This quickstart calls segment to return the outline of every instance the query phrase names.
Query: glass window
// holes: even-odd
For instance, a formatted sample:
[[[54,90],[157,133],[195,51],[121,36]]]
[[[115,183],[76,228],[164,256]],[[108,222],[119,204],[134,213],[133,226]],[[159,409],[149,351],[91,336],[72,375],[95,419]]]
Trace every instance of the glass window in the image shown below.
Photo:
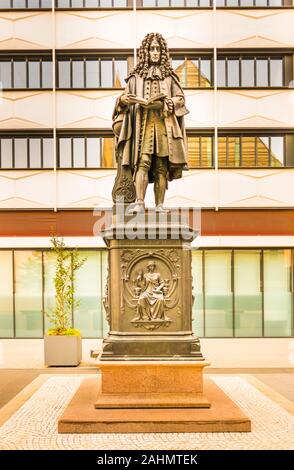
[[[43,167],[46,168],[53,168],[54,164],[53,145],[53,139],[51,138],[44,138],[42,139],[43,149]]]
[[[292,293],[291,290],[291,250],[287,249],[264,250],[264,332],[265,336],[291,336]]]
[[[11,4],[10,5],[10,0],[2,0],[1,3],[1,8],[10,8]]]
[[[13,274],[12,269],[13,265],[12,260],[12,251],[8,250],[1,250],[0,253],[0,337],[5,338],[14,337],[14,330],[13,323],[14,325],[13,314]]]
[[[27,250],[27,251],[16,250],[14,254],[15,278],[15,305],[16,337],[43,337],[42,295],[42,256],[41,252]]]
[[[114,152],[113,138],[109,138],[107,137],[105,138],[101,138],[101,147],[102,152],[101,165],[102,168],[115,168],[116,164]]]
[[[95,168],[99,167],[101,163],[100,158],[100,142],[99,138],[95,137],[93,138],[89,137],[86,139],[87,147],[87,167],[91,168]]]
[[[84,336],[91,337],[102,337],[102,318],[101,313],[102,309],[101,280],[101,252],[97,250],[95,251],[79,251],[80,258],[86,258],[86,260],[82,267],[76,272],[75,291],[75,299],[79,301],[79,305],[75,307],[74,316],[74,323],[75,327],[81,330]]]
[[[27,86],[27,82],[26,78],[27,78],[26,66],[26,62],[24,61],[16,61],[16,59],[13,63],[14,69],[14,88],[26,88]]]
[[[12,139],[10,138],[6,139],[5,138],[1,139],[1,168],[3,169],[8,168],[8,169],[13,167],[13,155],[12,148],[13,150],[12,143]]]
[[[72,63],[72,87],[75,88],[84,88],[84,61],[80,60],[73,60]]]
[[[197,336],[204,336],[204,306],[203,283],[203,268],[202,270],[203,262],[203,251],[192,251],[192,269],[193,287],[193,291],[194,301],[192,309],[193,326],[193,330]]]
[[[280,136],[272,136],[270,140],[271,142],[270,162],[271,166],[277,167],[285,165],[284,164],[284,137]]]
[[[201,59],[201,77],[200,86],[203,87],[209,87],[212,85],[211,74],[211,60],[209,59]]]
[[[271,59],[270,62],[270,85],[272,86],[276,86],[278,87],[283,86],[283,60],[281,59]]]
[[[53,84],[52,74],[53,72],[52,67],[52,62],[50,61],[42,61],[42,65],[41,63],[42,69],[42,88],[52,88]]]
[[[89,88],[97,88],[99,85],[99,61],[97,60],[87,60],[86,63],[86,87]]]
[[[239,60],[235,59],[230,59],[227,61],[228,73],[228,81],[227,86],[230,87],[237,87],[240,85],[239,80]]]
[[[201,139],[201,166],[204,167],[211,167],[213,163],[212,160],[213,151],[212,146],[213,141],[211,137],[202,136]]]
[[[28,166],[28,162],[27,143],[27,139],[25,138],[16,138],[14,142],[15,142],[15,168],[27,168]]]
[[[178,59],[172,59],[172,66],[179,78],[180,82],[183,87],[186,87],[187,85],[187,77],[185,63],[185,59],[181,59],[177,58]]]
[[[76,168],[85,168],[85,139],[83,138],[74,138],[73,141],[73,166]]]
[[[70,88],[71,86],[70,73],[70,62],[68,59],[67,61],[63,60],[58,62],[58,84],[59,88]]]
[[[115,72],[114,83],[114,87],[119,88],[125,87],[126,84],[125,79],[126,78],[128,74],[127,67],[127,62],[124,58],[124,60],[115,60]]]
[[[200,81],[201,83],[200,76],[200,59],[196,58],[198,59],[186,59],[185,64],[187,80],[187,87],[192,87],[190,88],[199,87],[200,85]]]
[[[13,7],[16,8],[26,8],[26,0],[13,0]]]
[[[29,88],[40,88],[40,61],[29,61]]]
[[[112,60],[101,60],[100,64],[101,70],[101,87],[104,88],[109,88],[113,87],[113,78],[112,69],[113,63],[112,65]]]
[[[201,166],[200,145],[200,137],[188,137],[187,141],[188,145],[188,162],[189,168],[197,168]]]
[[[85,6],[89,8],[94,7],[100,6],[99,5],[99,0],[85,0]]]
[[[41,163],[41,139],[39,138],[30,138],[29,141],[29,148],[30,164],[30,168],[41,168],[42,164]]]
[[[59,138],[59,167],[62,168],[71,168],[72,166],[72,156],[71,143],[71,139],[69,138]]]
[[[243,58],[241,62],[241,74],[242,86],[245,87],[254,87],[254,60],[252,59],[245,59]]]
[[[256,86],[262,87],[266,87],[269,86],[268,78],[268,60],[266,59],[257,59],[256,62]]]
[[[257,137],[256,140],[257,160],[257,166],[266,167],[270,165],[269,156],[269,141],[270,141],[269,137]]]
[[[227,138],[227,166],[232,167],[236,167],[240,166],[240,156],[241,158],[240,151],[240,137],[231,136]]]
[[[0,61],[0,88],[11,88],[12,86],[11,67],[11,62],[9,61]]]
[[[106,250],[102,250],[104,251],[101,251],[101,274],[102,280],[101,284],[102,288],[102,294],[104,297],[106,290],[106,285],[108,277],[108,253]],[[109,331],[109,325],[107,320],[106,319],[106,313],[104,308],[102,308],[103,331],[103,335],[106,335]]]
[[[256,140],[254,136],[246,136],[242,137],[242,166],[246,167],[252,167],[256,166],[256,161],[255,154],[256,156],[255,142]]]
[[[221,87],[225,87],[226,85],[226,61],[223,59],[218,59],[217,64],[217,76],[218,86]]]
[[[246,337],[262,336],[262,301],[261,278],[261,254],[260,250],[235,250],[234,255],[234,276],[235,298],[235,336]]]
[[[232,255],[230,250],[207,250],[205,253],[205,304],[206,308],[205,319],[205,324],[206,336],[211,337],[228,337],[233,335],[233,299],[232,290],[231,267],[231,257]]]

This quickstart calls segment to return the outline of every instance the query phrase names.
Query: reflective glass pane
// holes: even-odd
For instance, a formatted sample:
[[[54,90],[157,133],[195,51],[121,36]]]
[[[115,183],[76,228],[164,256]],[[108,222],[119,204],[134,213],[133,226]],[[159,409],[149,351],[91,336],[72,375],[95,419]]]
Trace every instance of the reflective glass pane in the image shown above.
[[[284,165],[284,137],[280,136],[274,136],[270,138],[271,142],[271,150],[270,154],[271,158],[271,166],[279,167]]]
[[[70,4],[70,0],[58,0],[58,7],[61,8],[68,8]]]
[[[42,0],[42,7],[45,8],[51,8],[52,6],[52,0]]]
[[[260,260],[261,254],[260,250],[235,250],[234,255],[234,275],[235,297],[235,336],[247,336],[251,337],[258,336],[262,336],[262,301]]]
[[[0,61],[0,89],[3,88],[10,88],[12,87],[11,68],[11,62],[7,61]]]
[[[72,62],[73,84],[73,88],[84,88],[84,61],[80,60],[80,61],[75,60],[73,61]]]
[[[44,138],[42,139],[43,147],[43,167],[46,168],[53,168],[54,164],[53,145],[53,139],[51,138]]]
[[[121,7],[126,7],[127,5],[127,0],[113,0],[113,6],[118,8]]]
[[[27,74],[26,73],[26,62],[24,61],[15,61],[13,62],[14,72],[14,88],[25,88],[27,87],[26,78]]]
[[[211,1],[213,0],[199,0],[199,6],[206,7],[207,7],[211,5]]]
[[[217,83],[219,87],[224,87],[226,86],[226,82],[225,65],[225,60],[221,59],[218,59],[217,64]]]
[[[16,8],[25,8],[26,6],[26,0],[13,0],[13,7]]]
[[[98,7],[99,5],[99,0],[85,0],[85,6],[89,8],[92,7]]]
[[[201,166],[200,151],[200,137],[191,137],[189,136],[187,140],[188,148],[188,162],[189,168],[196,168]]]
[[[30,61],[29,64],[29,88],[40,88],[40,62],[38,61]]]
[[[101,167],[106,168],[112,168],[116,167],[116,164],[114,152],[113,138],[107,138],[101,138],[102,146],[102,156]]]
[[[198,59],[187,59],[185,63],[187,78],[187,87],[196,88],[194,87],[199,87],[200,81],[200,60]],[[203,84],[205,87],[204,82]]]
[[[172,66],[179,78],[180,82],[183,87],[186,87],[187,85],[187,75],[186,71],[185,60],[183,59],[173,59],[172,62]]]
[[[170,0],[157,0],[157,5],[160,7],[168,7],[169,5]]]
[[[106,292],[106,286],[108,275],[108,253],[106,250],[102,250],[104,251],[101,251],[101,262],[102,270],[101,268],[102,275],[101,273],[102,279],[101,283],[102,287],[102,296],[104,296]],[[109,331],[109,324],[106,318],[106,313],[104,308],[102,308],[102,316],[101,314],[103,325],[103,335],[106,335]]]
[[[8,138],[8,139],[3,138],[5,139],[1,139],[1,168],[5,169],[6,168],[12,168],[13,166],[13,161],[12,148],[13,150],[12,143],[12,139]]]
[[[12,255],[12,251],[6,250],[4,251],[0,251],[0,337],[13,337],[14,333],[13,328],[13,270]]]
[[[241,85],[244,87],[254,87],[254,60],[252,59],[245,59],[243,58],[241,62]]]
[[[16,326],[16,337],[39,337],[43,336],[42,294],[42,257],[41,252],[27,250],[21,251],[16,250],[14,254],[15,266],[15,304]]]
[[[239,85],[239,60],[230,59],[227,61],[228,71],[228,86],[231,87],[238,87]]]
[[[269,0],[255,0],[255,5],[258,6],[267,6],[267,1]]]
[[[52,70],[52,62],[50,61],[42,61],[42,88],[52,88],[53,84],[52,75],[53,71]]]
[[[194,302],[192,308],[193,330],[197,336],[204,336],[204,309],[203,282],[202,259],[202,251],[194,250],[192,253],[192,267],[193,289]]]
[[[184,6],[184,0],[171,0],[171,6],[176,7],[180,7]]]
[[[257,166],[268,167],[269,165],[269,137],[259,137],[259,135],[256,139],[257,147]]]
[[[292,293],[291,292],[291,250],[287,249],[264,250],[264,310],[265,332],[265,336],[291,336]]]
[[[1,8],[10,8],[10,0],[1,0]]]
[[[87,60],[86,63],[86,87],[89,88],[97,88],[99,85],[99,62],[96,60]]]
[[[154,0],[142,0],[142,6],[147,7],[151,7],[156,6],[156,1]]]
[[[79,8],[83,7],[83,0],[71,0],[72,4],[71,3],[72,8]]]
[[[126,84],[125,79],[127,76],[127,61],[125,60],[115,60],[115,72],[114,83],[114,87],[124,87]]]
[[[112,1],[110,0],[100,0],[100,6],[103,7],[111,7],[112,5]]]
[[[239,167],[240,165],[240,137],[233,136],[229,136],[227,140],[227,166],[230,167]]]
[[[112,60],[101,60],[100,64],[101,68],[101,87],[110,88],[113,86],[113,82],[112,65]]]
[[[242,137],[242,166],[253,167],[251,166],[256,166],[255,155],[255,140],[256,140],[254,136],[245,136],[247,137]]]
[[[225,137],[219,137],[218,140],[218,163],[219,167],[226,167],[227,165],[227,161],[226,157],[227,153],[227,138]]]
[[[203,87],[210,87],[212,83],[211,80],[211,60],[209,59],[201,59],[201,71],[200,86]]]
[[[58,84],[59,88],[70,88],[70,61],[59,61],[58,64]]]
[[[28,162],[27,143],[27,139],[25,138],[16,138],[15,141],[15,168],[27,168],[28,166]]]
[[[83,138],[74,138],[73,143],[73,157],[74,167],[77,168],[84,168],[85,166],[85,139]]]
[[[238,6],[238,0],[227,0],[227,6]]]
[[[74,316],[74,323],[75,327],[81,330],[83,336],[90,337],[102,337],[102,321],[101,314],[102,307],[101,284],[101,260],[100,251],[80,251],[80,258],[86,258],[86,261],[82,267],[76,272],[75,291],[75,299],[79,301],[79,305],[75,307]]]
[[[205,301],[206,311],[205,315],[206,329],[206,336],[218,337],[233,336],[233,301],[231,275],[231,250],[205,250]]]
[[[41,139],[37,138],[30,138],[29,141],[29,152],[30,168],[41,168]]]
[[[101,162],[100,161],[100,139],[96,137],[92,138],[88,137],[86,140],[87,144],[87,167],[92,168],[96,168],[100,167]]]
[[[281,59],[271,59],[270,62],[270,85],[280,87],[278,86],[283,86],[283,60]]]
[[[56,268],[56,254],[50,251],[44,253],[44,311],[48,314],[52,314],[51,310],[55,307],[55,292],[54,279]],[[45,329],[46,331],[53,326],[50,322],[46,314],[45,316]]]
[[[71,168],[72,166],[72,156],[71,143],[71,139],[69,138],[59,138],[59,167],[62,168]]]
[[[256,72],[257,76],[256,81],[256,86],[265,87],[269,86],[268,79],[268,60],[266,59],[257,59],[256,62]]]
[[[201,166],[204,167],[211,167],[212,165],[212,137],[208,137],[205,136],[201,137]]]

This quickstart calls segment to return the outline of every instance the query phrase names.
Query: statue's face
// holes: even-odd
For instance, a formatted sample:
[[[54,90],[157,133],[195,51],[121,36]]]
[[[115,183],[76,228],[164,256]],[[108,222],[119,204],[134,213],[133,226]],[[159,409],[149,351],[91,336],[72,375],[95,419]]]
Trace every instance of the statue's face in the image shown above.
[[[150,272],[154,272],[155,266],[156,265],[152,264],[148,266],[150,267],[149,268]]]
[[[161,48],[160,45],[156,39],[153,39],[150,45],[149,52],[149,56],[150,64],[158,64],[160,61],[161,52]]]

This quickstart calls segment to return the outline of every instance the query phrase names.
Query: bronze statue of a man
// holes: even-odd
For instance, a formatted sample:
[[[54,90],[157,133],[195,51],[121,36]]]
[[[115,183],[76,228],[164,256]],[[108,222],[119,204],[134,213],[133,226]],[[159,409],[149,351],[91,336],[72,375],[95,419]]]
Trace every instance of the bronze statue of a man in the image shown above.
[[[163,204],[168,181],[181,177],[183,168],[187,166],[186,155],[186,137],[183,116],[189,112],[185,106],[185,97],[177,76],[171,67],[167,43],[159,33],[149,33],[143,40],[139,50],[138,64],[126,79],[127,85],[122,95],[117,99],[113,115],[113,128],[116,140],[116,152],[119,168],[130,170],[135,187],[136,204],[134,208],[135,213],[144,211],[144,200],[148,183],[154,182],[154,187],[156,210],[160,212],[164,211]],[[127,184],[127,178],[122,178],[123,181]]]

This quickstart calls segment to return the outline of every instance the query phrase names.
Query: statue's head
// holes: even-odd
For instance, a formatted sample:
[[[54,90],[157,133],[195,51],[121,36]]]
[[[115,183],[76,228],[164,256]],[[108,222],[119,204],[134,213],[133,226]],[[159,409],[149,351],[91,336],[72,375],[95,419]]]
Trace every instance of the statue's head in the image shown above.
[[[154,261],[149,261],[147,265],[147,269],[152,272],[155,270],[156,265]]]
[[[136,67],[131,73],[135,72],[144,77],[147,76],[148,70],[151,65],[157,65],[161,70],[163,77],[171,75],[173,71],[170,63],[170,59],[167,44],[165,40],[160,33],[150,33],[145,36],[142,42],[138,52],[138,62]]]

